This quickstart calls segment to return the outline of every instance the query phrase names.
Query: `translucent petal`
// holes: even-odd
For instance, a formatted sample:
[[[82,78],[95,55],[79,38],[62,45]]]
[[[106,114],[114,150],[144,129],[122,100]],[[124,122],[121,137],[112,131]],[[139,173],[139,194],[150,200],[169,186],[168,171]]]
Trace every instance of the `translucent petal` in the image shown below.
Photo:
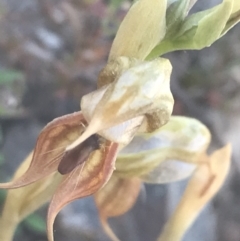
[[[167,124],[159,129],[152,133],[139,134],[133,139],[131,143],[122,150],[118,156],[116,164],[116,175],[127,178],[134,177],[140,177],[143,181],[153,183],[165,183],[180,180],[191,175],[195,168],[201,154],[205,152],[209,144],[211,137],[208,129],[199,121],[192,118],[172,116]]]

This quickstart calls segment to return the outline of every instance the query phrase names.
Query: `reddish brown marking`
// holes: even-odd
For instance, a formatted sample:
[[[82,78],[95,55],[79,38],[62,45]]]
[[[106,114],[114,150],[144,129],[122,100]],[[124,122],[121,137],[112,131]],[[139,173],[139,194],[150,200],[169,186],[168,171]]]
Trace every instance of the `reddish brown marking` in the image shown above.
[[[97,149],[99,149],[98,137],[95,135],[94,135],[90,137],[82,143],[73,149],[65,152],[59,164],[58,169],[59,173],[63,175],[70,173],[72,171],[78,166],[84,163],[88,158],[91,153],[92,152]]]

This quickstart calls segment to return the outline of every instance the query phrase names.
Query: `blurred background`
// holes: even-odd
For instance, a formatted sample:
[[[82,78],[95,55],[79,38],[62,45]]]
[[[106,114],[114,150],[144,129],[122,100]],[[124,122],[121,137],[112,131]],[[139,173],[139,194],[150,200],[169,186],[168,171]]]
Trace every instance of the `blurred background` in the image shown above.
[[[56,117],[79,110],[79,103],[82,96],[96,88],[96,82],[98,73],[105,64],[112,41],[119,25],[132,1],[119,0],[0,0],[0,182],[9,180],[19,164],[34,147],[37,136],[45,124]],[[240,122],[240,26],[236,26],[225,36],[210,47],[201,51],[180,51],[172,53],[166,56],[171,60],[173,67],[173,72],[171,80],[171,87],[175,100],[174,114],[190,116],[198,118],[210,128],[213,138],[211,149],[218,148],[228,141],[234,146],[231,172],[225,185],[214,199],[206,208],[186,236],[184,241],[240,241],[240,150],[239,146]],[[128,213],[118,218],[110,220],[111,226],[122,241],[154,241],[159,234],[162,227],[176,205],[186,185],[186,181],[167,185],[146,185],[143,189],[134,208]],[[98,220],[97,211],[91,197],[70,204],[59,214],[55,223],[54,232],[57,241],[108,241],[107,237],[103,232]],[[15,241],[46,241],[45,224],[47,206],[42,208],[22,222],[17,231]],[[192,11],[199,11],[210,7],[222,1],[219,0],[198,0]],[[0,209],[4,201],[5,192],[0,190]]]

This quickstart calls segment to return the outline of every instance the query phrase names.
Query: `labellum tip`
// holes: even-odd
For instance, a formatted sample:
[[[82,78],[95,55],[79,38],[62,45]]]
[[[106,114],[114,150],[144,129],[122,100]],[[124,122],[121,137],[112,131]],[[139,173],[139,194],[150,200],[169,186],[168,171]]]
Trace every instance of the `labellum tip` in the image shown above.
[[[102,125],[101,121],[98,121],[100,120],[94,118],[89,124],[85,131],[84,131],[80,137],[71,144],[70,145],[66,147],[65,151],[67,152],[70,151],[75,148],[86,140],[91,136],[102,129],[101,127]]]

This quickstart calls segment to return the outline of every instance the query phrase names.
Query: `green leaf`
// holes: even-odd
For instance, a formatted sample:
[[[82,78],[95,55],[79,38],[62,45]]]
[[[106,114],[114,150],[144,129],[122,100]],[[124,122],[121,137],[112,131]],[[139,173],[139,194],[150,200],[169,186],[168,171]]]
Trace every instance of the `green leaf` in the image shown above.
[[[22,72],[12,69],[0,69],[0,84],[9,84],[18,79],[23,79],[23,77],[24,77]]]
[[[229,28],[225,30],[228,22],[231,18],[231,15],[235,6],[238,7],[238,3],[234,3],[234,0],[224,0],[222,3],[212,8],[192,15],[186,18],[179,29],[171,39],[164,38],[152,51],[146,59],[152,59],[156,57],[165,53],[170,52],[177,50],[194,49],[198,50],[209,46],[222,36]],[[238,12],[236,12],[237,16],[233,21],[235,25],[238,18]]]
[[[3,141],[2,130],[0,126],[0,143]]]
[[[166,39],[168,39],[174,36],[177,31],[181,26],[182,22],[186,17],[189,11],[192,6],[191,4],[191,0],[180,0],[173,2],[167,9],[166,16],[166,20],[167,32],[165,38]]]
[[[7,194],[6,190],[4,190],[0,189],[0,203],[1,205],[4,201],[6,197],[6,192]]]
[[[3,157],[2,153],[0,153],[0,167],[4,162],[4,155]]]
[[[119,8],[119,6],[125,1],[123,0],[111,0],[110,2],[110,6],[113,6],[115,8]]]
[[[44,219],[45,218],[43,218],[37,214],[32,214],[26,218],[23,222],[24,224],[34,231],[40,233],[45,233],[46,231],[46,223]]]
[[[1,152],[0,153],[0,165],[3,164],[4,160],[4,158]],[[1,144],[3,139],[1,125],[0,128],[0,144]]]

